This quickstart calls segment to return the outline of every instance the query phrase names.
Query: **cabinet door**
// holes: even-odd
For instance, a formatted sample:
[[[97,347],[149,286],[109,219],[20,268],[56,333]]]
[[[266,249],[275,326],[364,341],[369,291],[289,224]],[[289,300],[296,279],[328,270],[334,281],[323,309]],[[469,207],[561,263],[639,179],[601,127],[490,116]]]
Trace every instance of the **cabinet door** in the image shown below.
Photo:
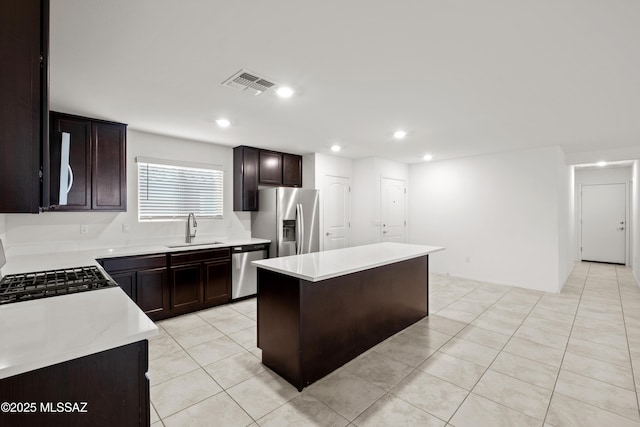
[[[234,176],[233,180],[234,194],[234,211],[254,211],[258,210],[258,181],[259,159],[258,150],[253,148],[240,146],[234,148]]]
[[[179,265],[171,268],[171,310],[185,311],[194,310],[198,308],[202,305],[203,299],[202,293],[203,283],[202,263],[194,263],[196,264]]]
[[[151,269],[138,271],[136,275],[137,279],[137,304],[148,316],[154,320],[167,316],[170,309],[170,299],[167,278],[167,268]]]
[[[266,185],[282,185],[282,154],[280,153],[260,150],[259,155],[259,183]]]
[[[90,120],[58,113],[52,112],[50,116],[51,121],[50,142],[50,165],[51,177],[50,184],[51,210],[70,211],[79,211],[91,209],[91,124]],[[70,133],[69,162],[70,171],[60,171],[62,132]],[[70,187],[67,193],[67,205],[59,205],[59,181],[60,173],[68,174]]]
[[[48,109],[46,80],[48,36],[48,1],[32,0],[0,1],[0,98],[0,213],[38,213],[40,205],[40,185],[41,148],[46,145],[48,130],[48,112],[43,115]]]
[[[130,271],[128,272],[109,274],[112,278],[123,290],[135,303],[136,301],[136,271]]]
[[[205,277],[204,290],[205,306],[211,306],[226,303],[230,301],[231,268],[231,264],[230,260],[226,260],[222,261],[214,261],[205,263]]]
[[[126,125],[94,122],[92,127],[93,133],[92,193],[92,210],[118,211],[126,211]]]
[[[302,187],[302,157],[298,155],[289,154],[283,153],[283,171],[282,184],[283,186]]]

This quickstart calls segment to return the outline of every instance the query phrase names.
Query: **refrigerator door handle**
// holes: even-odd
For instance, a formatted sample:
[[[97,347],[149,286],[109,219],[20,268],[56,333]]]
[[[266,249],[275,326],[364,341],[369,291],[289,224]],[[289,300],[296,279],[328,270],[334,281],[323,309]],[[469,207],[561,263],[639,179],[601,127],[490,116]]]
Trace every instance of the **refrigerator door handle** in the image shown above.
[[[304,236],[305,238],[304,227],[304,214],[303,205],[299,203],[299,207],[300,229],[300,239],[299,252],[300,254],[305,253],[304,248],[305,241]]]
[[[302,208],[300,204],[296,204],[296,249],[295,253],[297,255],[302,253],[303,245],[302,236],[303,234],[302,229],[303,225]]]

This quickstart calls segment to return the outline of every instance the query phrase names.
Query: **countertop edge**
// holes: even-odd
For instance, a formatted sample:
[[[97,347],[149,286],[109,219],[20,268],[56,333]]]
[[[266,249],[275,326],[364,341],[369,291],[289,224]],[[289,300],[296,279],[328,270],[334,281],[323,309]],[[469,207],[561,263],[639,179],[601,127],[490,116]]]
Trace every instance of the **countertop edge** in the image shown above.
[[[445,250],[445,247],[440,247],[430,246],[428,250],[424,250],[413,254],[406,255],[383,261],[375,262],[326,274],[314,276],[310,276],[288,269],[282,268],[264,263],[264,261],[269,261],[274,259],[252,262],[256,267],[283,274],[310,282],[317,282],[354,273],[371,269],[378,267],[427,255]],[[352,247],[348,249],[358,248],[356,247]],[[422,246],[420,245],[412,245],[415,246]]]

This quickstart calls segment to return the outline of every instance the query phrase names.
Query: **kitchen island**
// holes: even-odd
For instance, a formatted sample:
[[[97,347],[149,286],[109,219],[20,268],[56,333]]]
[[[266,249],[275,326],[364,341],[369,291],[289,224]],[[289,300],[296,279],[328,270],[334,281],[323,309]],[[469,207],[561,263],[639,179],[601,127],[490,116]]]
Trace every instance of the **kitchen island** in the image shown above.
[[[300,390],[338,368],[380,342],[428,315],[428,255],[444,249],[440,247],[394,243],[388,242],[329,251],[254,261],[258,269],[258,310],[257,314],[258,344],[262,351],[262,362]]]

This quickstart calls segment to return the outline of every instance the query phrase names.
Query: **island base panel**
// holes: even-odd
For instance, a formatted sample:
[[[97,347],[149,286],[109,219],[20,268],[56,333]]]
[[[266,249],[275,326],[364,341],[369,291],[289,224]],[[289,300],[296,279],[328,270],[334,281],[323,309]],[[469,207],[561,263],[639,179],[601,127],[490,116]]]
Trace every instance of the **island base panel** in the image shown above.
[[[300,311],[300,279],[258,268],[258,291],[257,320],[258,328],[257,345],[262,351],[262,362],[271,369],[292,384],[299,388],[298,382],[302,375],[299,356],[300,342],[300,331],[299,327]]]
[[[258,273],[259,288],[258,295],[258,338],[264,364],[276,372],[300,390],[338,368],[370,348],[428,315],[428,255],[417,258],[317,282],[311,282],[259,268]]]
[[[12,402],[32,405],[33,412],[0,413],[0,425],[17,427],[56,426],[74,427],[87,426],[149,426],[149,384],[145,374],[148,368],[148,341],[144,340],[138,342],[10,377],[0,380],[0,401],[5,402]]]

